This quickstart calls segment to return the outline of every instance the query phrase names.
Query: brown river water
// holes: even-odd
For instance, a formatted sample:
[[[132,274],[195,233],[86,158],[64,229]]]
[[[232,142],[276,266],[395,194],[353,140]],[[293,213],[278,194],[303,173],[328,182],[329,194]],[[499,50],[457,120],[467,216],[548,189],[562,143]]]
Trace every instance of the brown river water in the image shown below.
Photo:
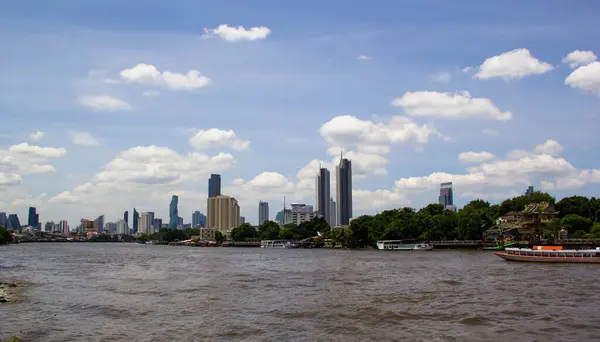
[[[486,251],[387,252],[314,249],[202,248],[100,243],[33,243],[0,247],[0,280],[25,280],[29,285],[21,290],[21,302],[0,305],[0,340],[16,335],[27,341],[387,341],[600,341],[600,265],[552,264],[526,264],[506,262]]]

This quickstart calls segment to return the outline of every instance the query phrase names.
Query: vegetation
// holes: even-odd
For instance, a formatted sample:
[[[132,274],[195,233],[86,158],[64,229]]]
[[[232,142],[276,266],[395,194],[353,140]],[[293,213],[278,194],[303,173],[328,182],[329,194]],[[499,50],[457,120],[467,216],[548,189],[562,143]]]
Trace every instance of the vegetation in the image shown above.
[[[12,242],[13,241],[11,232],[10,232],[4,228],[0,227],[0,245]]]

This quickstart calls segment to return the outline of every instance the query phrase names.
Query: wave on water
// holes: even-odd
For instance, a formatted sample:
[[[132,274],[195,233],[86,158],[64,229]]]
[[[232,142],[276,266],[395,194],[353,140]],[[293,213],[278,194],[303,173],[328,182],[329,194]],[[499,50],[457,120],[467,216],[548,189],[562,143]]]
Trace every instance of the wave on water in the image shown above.
[[[0,263],[0,269],[9,269],[25,267],[24,265],[14,264],[4,263]]]

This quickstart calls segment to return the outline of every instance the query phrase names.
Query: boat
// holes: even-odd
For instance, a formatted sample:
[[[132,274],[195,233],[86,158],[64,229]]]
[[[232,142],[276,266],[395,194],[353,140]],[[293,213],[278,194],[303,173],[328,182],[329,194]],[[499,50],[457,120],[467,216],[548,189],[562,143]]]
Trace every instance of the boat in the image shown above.
[[[262,239],[260,248],[298,248],[299,246],[300,245],[296,242],[291,240],[263,240]]]
[[[415,251],[426,251],[433,250],[433,245],[427,243],[421,242],[417,242],[414,240],[381,240],[377,242],[377,246],[379,250],[388,250]]]
[[[496,245],[483,247],[483,250],[503,250],[507,247],[514,245],[518,243],[517,241],[499,241],[494,244]]]
[[[589,263],[600,264],[600,247],[595,249],[565,250],[560,246],[535,246],[532,248],[507,248],[502,252],[492,252],[497,256],[507,261],[532,262],[559,263]]]

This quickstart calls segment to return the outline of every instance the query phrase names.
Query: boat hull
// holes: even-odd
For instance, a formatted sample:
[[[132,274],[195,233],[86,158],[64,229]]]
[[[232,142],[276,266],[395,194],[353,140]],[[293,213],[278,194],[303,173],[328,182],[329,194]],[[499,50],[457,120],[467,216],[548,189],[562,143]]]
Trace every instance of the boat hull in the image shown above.
[[[551,263],[575,263],[596,264],[600,264],[600,258],[596,257],[587,258],[581,257],[553,257],[529,256],[510,254],[503,252],[493,252],[493,254],[500,257],[505,260],[509,261],[526,262]]]

